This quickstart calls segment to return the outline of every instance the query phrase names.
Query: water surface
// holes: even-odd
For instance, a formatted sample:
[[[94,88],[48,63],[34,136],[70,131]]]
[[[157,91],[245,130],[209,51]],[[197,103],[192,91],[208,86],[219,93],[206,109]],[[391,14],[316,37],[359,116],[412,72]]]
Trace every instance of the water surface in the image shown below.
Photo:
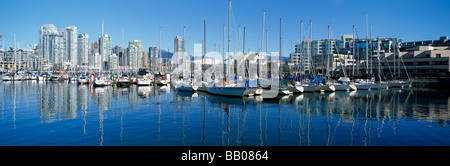
[[[104,87],[95,88],[88,85],[81,85],[65,82],[44,82],[26,81],[22,82],[0,82],[0,146],[20,146],[24,145],[43,146],[81,146],[214,146],[450,146],[449,114],[450,95],[436,90],[419,88],[323,93],[305,93],[297,95],[284,96],[274,99],[263,99],[259,96],[239,98],[222,97],[199,92],[195,93],[178,92],[167,86],[152,86],[144,87],[132,86],[128,88]]]

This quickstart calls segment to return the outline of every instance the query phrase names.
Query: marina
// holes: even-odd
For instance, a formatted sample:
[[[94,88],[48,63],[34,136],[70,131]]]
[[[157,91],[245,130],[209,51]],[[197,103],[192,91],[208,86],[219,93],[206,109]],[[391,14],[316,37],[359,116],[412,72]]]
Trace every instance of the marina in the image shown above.
[[[446,8],[426,8],[411,2],[382,2],[378,3],[329,1],[329,3],[305,4],[301,1],[267,1],[263,3],[223,0],[206,2],[178,1],[140,1],[136,2],[98,1],[88,3],[43,1],[30,3],[4,2],[7,26],[0,34],[0,146],[450,146],[450,88],[450,42],[444,15],[426,15]],[[21,6],[25,14],[19,14],[10,6]],[[23,16],[35,16],[37,20],[28,20]],[[331,12],[336,9],[345,9],[345,12]],[[55,3],[66,8],[52,7]],[[391,15],[402,15],[400,19]],[[375,11],[396,11],[394,13]],[[304,27],[304,20],[310,24]],[[48,17],[56,14],[61,17]],[[372,24],[375,32],[372,37]]]
[[[145,86],[133,85],[125,87],[109,86],[94,86],[90,84],[79,84],[68,81],[6,81],[0,82],[0,114],[2,127],[0,131],[0,146],[40,145],[47,146],[169,146],[449,146],[450,133],[448,124],[450,97],[449,92],[424,88],[392,88],[388,89],[324,92],[308,92],[277,96],[276,98],[263,98],[262,95],[237,97],[218,96],[204,92],[195,92],[177,91],[171,84]]]

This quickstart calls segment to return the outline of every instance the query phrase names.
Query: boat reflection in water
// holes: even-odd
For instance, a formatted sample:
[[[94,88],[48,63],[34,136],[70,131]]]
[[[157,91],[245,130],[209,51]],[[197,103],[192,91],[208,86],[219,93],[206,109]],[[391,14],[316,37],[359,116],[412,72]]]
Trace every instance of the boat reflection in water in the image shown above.
[[[279,96],[273,99],[256,96],[238,98],[212,95],[204,92],[190,92],[174,91],[170,85],[160,86],[141,86],[117,87],[113,86],[97,87],[87,84],[76,84],[65,81],[59,82],[46,82],[26,81],[22,82],[0,82],[0,101],[2,128],[0,128],[0,145],[84,145],[103,146],[126,145],[199,146],[203,145],[224,146],[379,146],[393,145],[449,146],[449,113],[450,95],[437,90],[411,88],[382,90],[321,92]]]

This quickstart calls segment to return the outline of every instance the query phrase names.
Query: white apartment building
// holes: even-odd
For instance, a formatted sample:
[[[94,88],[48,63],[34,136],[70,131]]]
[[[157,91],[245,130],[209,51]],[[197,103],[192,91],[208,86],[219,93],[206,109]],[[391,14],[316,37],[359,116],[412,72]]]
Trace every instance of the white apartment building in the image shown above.
[[[131,70],[136,71],[137,71],[143,66],[142,63],[142,45],[140,40],[133,40],[129,42],[128,53],[128,64]]]
[[[73,69],[77,67],[78,63],[78,48],[77,43],[78,45],[78,40],[77,27],[73,26],[67,26],[69,27],[65,27],[61,32],[62,35],[64,40],[63,42],[64,44],[64,55],[62,61],[65,62],[66,62],[66,64],[69,69]]]
[[[83,67],[87,67],[89,62],[89,39],[88,34],[84,33],[78,35],[77,43],[78,49],[77,48],[78,58],[78,65]]]

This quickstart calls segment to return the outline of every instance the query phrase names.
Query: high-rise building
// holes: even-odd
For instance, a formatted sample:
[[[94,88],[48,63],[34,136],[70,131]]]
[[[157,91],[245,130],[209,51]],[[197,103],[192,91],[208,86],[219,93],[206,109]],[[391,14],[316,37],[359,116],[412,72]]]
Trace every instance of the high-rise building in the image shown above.
[[[77,49],[78,51],[77,43],[78,45],[77,38],[78,34],[77,33],[77,27],[73,26],[68,26],[63,29],[61,33],[64,39],[64,45],[65,53],[63,61],[68,63],[64,63],[69,66],[70,70],[71,69],[75,68],[78,64],[78,56]]]
[[[150,70],[155,72],[156,70],[157,72],[158,61],[159,57],[158,59],[159,49],[155,46],[151,46],[149,47],[148,62],[149,68]]]
[[[133,70],[137,71],[140,68],[142,68],[142,45],[140,40],[133,40],[129,42],[128,55],[129,59],[128,60],[130,69]]]
[[[182,38],[178,36],[177,35],[174,39],[174,53],[181,52],[186,52],[185,47],[185,40]]]
[[[54,54],[56,47],[55,36],[58,36],[58,31],[56,27],[52,24],[46,24],[42,26],[40,26],[39,35],[39,48],[38,46],[39,52],[39,56],[43,58],[44,62],[51,66],[52,65],[54,64],[55,54]]]
[[[148,65],[148,58],[149,52],[147,51],[142,51],[142,66],[140,67],[145,68],[149,69],[148,68],[149,66]]]
[[[125,52],[123,47],[116,45],[117,46],[113,47],[112,52],[114,55],[115,53],[118,59],[118,62],[117,62],[119,66],[126,66],[126,57],[123,55],[125,55],[124,52]]]
[[[97,66],[97,57],[96,57],[99,53],[99,48],[98,41],[92,41],[91,44],[89,58],[88,65],[90,69],[98,69]]]
[[[99,52],[101,60],[103,70],[107,70],[109,65],[108,66],[109,57],[111,54],[111,36],[110,36],[107,34],[103,34],[103,35],[99,37]]]
[[[89,53],[89,41],[88,34],[85,33],[83,34],[78,35],[78,65],[81,66],[88,66],[89,58],[88,59]]]

